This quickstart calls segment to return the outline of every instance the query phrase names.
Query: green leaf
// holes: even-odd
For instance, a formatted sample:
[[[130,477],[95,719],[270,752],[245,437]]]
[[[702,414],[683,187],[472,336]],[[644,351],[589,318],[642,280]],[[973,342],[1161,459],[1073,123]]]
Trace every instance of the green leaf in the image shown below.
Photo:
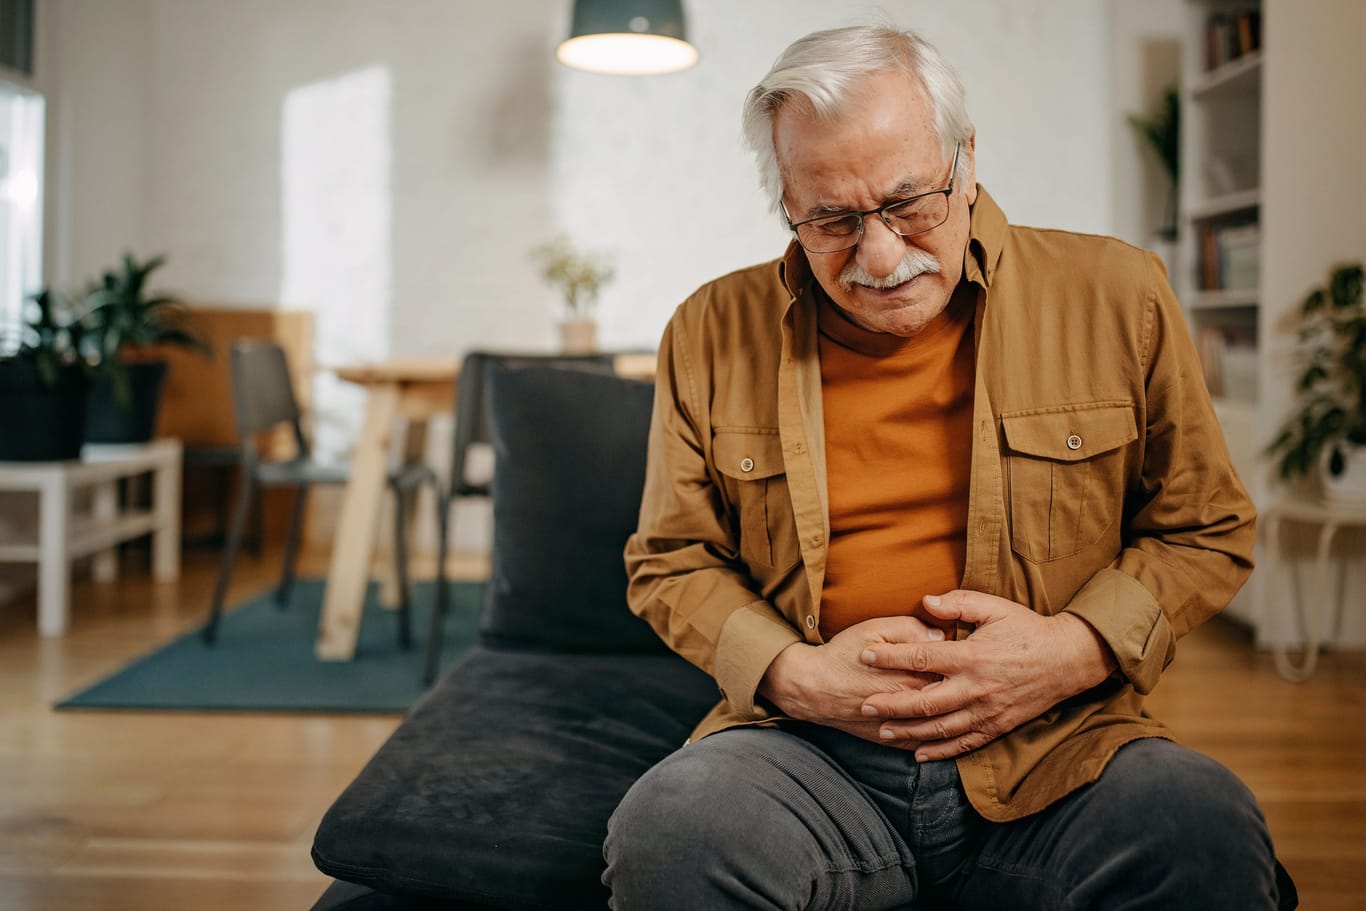
[[[1330,279],[1330,287],[1334,310],[1347,310],[1360,306],[1362,295],[1363,273],[1361,264],[1340,267],[1334,271]]]
[[[1345,470],[1346,464],[1346,460],[1342,451],[1339,447],[1335,446],[1331,448],[1328,464],[1330,474],[1336,477],[1341,476]]]
[[[1323,308],[1326,298],[1325,292],[1321,289],[1314,289],[1306,298],[1302,305],[1301,312],[1304,317],[1308,317],[1318,312]]]

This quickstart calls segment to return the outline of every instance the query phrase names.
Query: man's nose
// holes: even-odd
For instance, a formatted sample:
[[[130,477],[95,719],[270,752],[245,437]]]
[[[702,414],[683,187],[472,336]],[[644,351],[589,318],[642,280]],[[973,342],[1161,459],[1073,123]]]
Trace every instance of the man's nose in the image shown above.
[[[875,215],[869,215],[864,218],[862,235],[857,246],[856,255],[858,264],[874,277],[881,278],[893,273],[906,254],[906,239],[891,230],[881,218]]]

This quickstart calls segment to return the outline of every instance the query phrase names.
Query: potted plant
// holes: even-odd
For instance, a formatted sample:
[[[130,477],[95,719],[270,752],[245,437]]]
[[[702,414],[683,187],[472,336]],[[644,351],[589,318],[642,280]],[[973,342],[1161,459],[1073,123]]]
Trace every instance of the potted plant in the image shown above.
[[[1165,90],[1156,110],[1146,116],[1129,115],[1128,121],[1140,139],[1151,151],[1168,179],[1168,189],[1162,223],[1157,232],[1159,238],[1169,241],[1175,241],[1177,237],[1177,204],[1180,175],[1180,97],[1176,87],[1170,87]]]
[[[0,426],[0,460],[51,461],[79,458],[84,436],[90,366],[82,356],[85,328],[70,302],[52,290],[42,290],[26,302],[24,317],[16,332],[0,340],[0,398],[4,403]]]
[[[1180,95],[1175,87],[1169,87],[1164,92],[1156,108],[1148,115],[1129,115],[1127,119],[1139,139],[1150,151],[1161,167],[1168,181],[1162,221],[1155,234],[1153,246],[1163,259],[1169,275],[1175,275],[1174,260],[1178,235],[1178,203],[1180,172]]]
[[[606,255],[578,251],[568,237],[562,235],[551,242],[536,248],[533,253],[542,263],[541,277],[550,285],[559,289],[563,298],[563,314],[560,324],[562,347],[566,354],[590,353],[596,350],[596,325],[594,317],[598,293],[602,287],[614,278],[614,270]]]
[[[1304,366],[1297,384],[1298,412],[1290,416],[1268,452],[1279,459],[1278,467],[1281,478],[1307,477],[1318,471],[1327,498],[1366,505],[1366,393],[1366,303],[1363,299],[1363,268],[1361,262],[1334,268],[1326,287],[1313,288],[1300,307],[1299,350]]]
[[[148,289],[148,276],[166,261],[161,255],[140,263],[130,254],[125,254],[118,268],[105,271],[100,280],[89,285],[84,298],[88,343],[100,365],[90,395],[86,437],[90,442],[113,443],[147,442],[153,435],[168,363],[164,351],[165,346],[179,346],[211,354],[211,348],[191,326],[187,305],[172,297],[152,294]]]

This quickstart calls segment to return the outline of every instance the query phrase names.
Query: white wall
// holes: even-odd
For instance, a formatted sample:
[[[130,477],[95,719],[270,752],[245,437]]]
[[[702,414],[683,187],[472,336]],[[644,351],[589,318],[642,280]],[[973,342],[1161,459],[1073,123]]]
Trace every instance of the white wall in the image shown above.
[[[1113,228],[1108,0],[911,0],[886,6],[818,0],[692,0],[686,5],[702,61],[691,71],[664,77],[616,78],[572,72],[553,61],[553,46],[565,30],[571,0],[527,0],[498,4],[433,0],[38,0],[53,58],[48,271],[50,281],[80,281],[128,249],[170,256],[160,283],[195,300],[316,310],[321,363],[390,354],[458,353],[476,346],[552,348],[557,297],[538,280],[527,250],[561,231],[616,255],[619,278],[602,296],[601,341],[608,346],[653,346],[672,308],[702,280],[781,252],[785,239],[756,190],[752,163],[741,147],[737,117],[743,96],[785,45],[810,30],[884,17],[924,31],[960,69],[978,130],[979,176],[1016,221],[1098,231]],[[358,400],[325,381],[315,397],[338,441],[355,429]]]
[[[47,119],[44,244],[46,282],[65,285],[90,278],[131,247],[144,253],[146,217],[160,188],[151,181],[147,158],[155,139],[149,135],[152,85],[149,63],[154,48],[150,0],[119,0],[107,3],[78,0],[39,0],[36,9],[35,81],[47,97]]]

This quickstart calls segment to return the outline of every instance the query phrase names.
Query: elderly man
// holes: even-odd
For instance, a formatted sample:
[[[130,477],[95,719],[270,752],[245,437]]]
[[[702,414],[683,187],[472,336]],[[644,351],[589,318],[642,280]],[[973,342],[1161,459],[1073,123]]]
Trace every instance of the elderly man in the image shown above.
[[[662,340],[648,474],[638,530],[627,547],[631,606],[678,652],[714,676],[722,698],[686,745],[646,774],[626,796],[608,828],[606,881],[616,908],[894,908],[918,902],[966,908],[1293,908],[1295,902],[1253,797],[1227,769],[1171,741],[1169,731],[1141,709],[1184,634],[1226,605],[1251,569],[1254,509],[1231,466],[1179,308],[1155,256],[1110,239],[1012,226],[975,177],[975,137],[958,77],[934,49],[914,34],[864,26],[813,34],[790,46],[747,100],[743,125],[775,207],[796,236],[783,258],[708,283],[677,310]]]

